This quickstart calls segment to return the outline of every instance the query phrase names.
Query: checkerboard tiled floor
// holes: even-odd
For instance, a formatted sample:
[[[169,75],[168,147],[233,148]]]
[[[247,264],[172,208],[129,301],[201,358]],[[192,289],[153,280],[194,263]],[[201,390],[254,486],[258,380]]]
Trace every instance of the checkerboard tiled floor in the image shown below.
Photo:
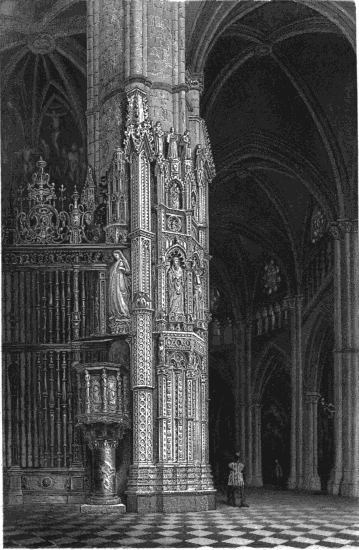
[[[152,513],[141,515],[129,513],[122,516],[112,515],[86,515],[76,511],[53,507],[49,509],[15,509],[4,511],[4,547],[41,548],[118,548],[167,548],[171,547],[190,548],[206,547],[213,548],[274,548],[282,550],[297,548],[322,550],[326,548],[342,548],[359,550],[359,502],[321,495],[310,495],[260,490],[251,490],[248,496],[249,508],[235,508],[227,506],[221,496],[215,511],[170,514]]]

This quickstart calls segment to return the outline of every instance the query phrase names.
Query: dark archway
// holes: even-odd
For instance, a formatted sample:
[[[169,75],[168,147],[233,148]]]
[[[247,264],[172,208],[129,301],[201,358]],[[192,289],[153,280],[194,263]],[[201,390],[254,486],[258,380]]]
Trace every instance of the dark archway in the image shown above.
[[[229,384],[223,379],[218,371],[214,368],[210,368],[209,373],[210,404],[209,409],[209,442],[210,462],[215,484],[217,488],[222,488],[227,484],[228,464],[232,458],[235,450],[234,423],[235,411],[234,398]],[[215,358],[212,358],[214,364]]]
[[[283,471],[283,484],[288,479],[290,466],[290,426],[291,404],[291,383],[289,373],[285,367],[281,362],[277,362],[271,372],[264,389],[262,397],[262,417],[261,421],[262,429],[261,435],[262,451],[262,473],[264,485],[270,485],[274,483],[274,469],[275,459],[278,459]]]

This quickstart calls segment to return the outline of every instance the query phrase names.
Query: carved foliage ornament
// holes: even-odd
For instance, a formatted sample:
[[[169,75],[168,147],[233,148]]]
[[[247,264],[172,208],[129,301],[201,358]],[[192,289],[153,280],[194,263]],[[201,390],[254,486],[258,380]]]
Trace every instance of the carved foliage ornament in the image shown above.
[[[87,178],[82,195],[85,201],[84,205],[80,201],[80,195],[75,185],[72,197],[73,202],[69,207],[68,211],[64,211],[64,194],[66,190],[62,184],[57,194],[55,190],[55,184],[50,182],[50,176],[45,171],[46,163],[41,157],[37,164],[37,171],[32,175],[32,180],[27,186],[19,189],[17,204],[15,208],[14,217],[15,227],[14,225],[15,244],[80,244],[84,242],[97,242],[100,237],[101,231],[93,225],[93,219],[94,205],[92,200],[93,192],[93,182],[92,178]],[[4,244],[12,244],[10,241]]]
[[[126,155],[128,156],[130,144],[131,144],[138,155],[143,147],[146,143],[149,156],[152,157],[154,152],[153,148],[154,142],[151,122],[149,121],[147,94],[136,88],[127,93],[128,101],[128,110],[125,134],[124,147]]]
[[[269,261],[271,262],[265,264],[264,271],[263,279],[264,289],[269,296],[277,291],[281,280],[279,267],[275,264],[274,260]]]
[[[346,233],[353,233],[358,231],[358,220],[339,220],[336,222],[331,223],[329,229],[330,233],[334,239],[339,239],[343,238]]]
[[[319,241],[323,236],[326,230],[327,226],[327,221],[323,213],[320,208],[316,207],[313,212],[311,220],[311,239],[312,243]]]
[[[40,54],[42,55],[51,53],[56,47],[56,43],[53,37],[46,33],[39,33],[41,34],[31,35],[28,40],[28,46],[31,51],[35,54]]]

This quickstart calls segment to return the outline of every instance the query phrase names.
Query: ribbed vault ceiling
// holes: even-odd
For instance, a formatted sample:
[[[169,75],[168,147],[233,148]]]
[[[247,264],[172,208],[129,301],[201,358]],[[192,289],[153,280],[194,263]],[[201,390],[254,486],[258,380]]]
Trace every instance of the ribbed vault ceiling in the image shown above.
[[[246,303],[265,261],[273,257],[281,267],[287,288],[300,292],[302,273],[311,245],[308,241],[308,226],[314,205],[319,206],[328,220],[355,216],[357,180],[355,16],[354,2],[275,1],[191,2],[186,5],[187,65],[194,74],[203,73],[202,115],[207,121],[217,168],[217,176],[210,193],[211,252],[220,273],[226,273],[224,285],[238,293],[238,304]],[[82,0],[3,0],[0,4],[0,46],[3,98],[2,102],[14,124],[21,126],[25,141],[35,148],[39,140],[40,129],[46,117],[62,117],[62,108],[70,113],[85,143],[86,75],[86,2]]]
[[[352,2],[314,2],[290,0],[265,2],[205,2],[189,4],[187,25],[188,63],[194,73],[204,73],[204,92],[202,98],[202,114],[209,128],[217,169],[217,176],[210,193],[210,231],[214,268],[215,272],[242,272],[242,278],[233,280],[232,292],[251,294],[265,262],[273,257],[285,275],[288,289],[300,293],[303,270],[313,248],[309,238],[308,226],[314,206],[319,206],[329,222],[341,217],[355,216],[357,179],[356,97],[355,8]],[[238,262],[242,263],[240,269],[233,269]]]

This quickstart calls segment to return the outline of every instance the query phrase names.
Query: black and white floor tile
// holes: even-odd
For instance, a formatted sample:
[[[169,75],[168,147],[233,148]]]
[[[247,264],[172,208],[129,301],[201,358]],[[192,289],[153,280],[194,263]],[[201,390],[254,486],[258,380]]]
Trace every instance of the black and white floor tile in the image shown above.
[[[142,515],[130,513],[120,516],[112,514],[106,515],[89,515],[61,507],[21,510],[16,508],[5,511],[3,528],[5,548],[197,548],[261,548],[322,550],[326,548],[342,548],[359,550],[359,505],[357,501],[326,496],[297,494],[284,491],[272,491],[256,490],[248,495],[249,508],[228,507],[220,497],[216,510],[204,512],[194,512],[170,514],[150,513]]]

